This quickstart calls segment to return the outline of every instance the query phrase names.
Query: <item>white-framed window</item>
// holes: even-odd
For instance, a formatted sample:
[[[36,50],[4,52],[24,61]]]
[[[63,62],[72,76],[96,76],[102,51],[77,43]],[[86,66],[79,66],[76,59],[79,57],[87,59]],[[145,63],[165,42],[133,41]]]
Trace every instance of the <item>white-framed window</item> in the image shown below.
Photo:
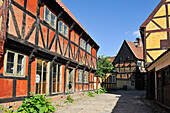
[[[59,19],[58,26],[58,31],[66,37],[68,36],[68,27],[65,23],[60,20]]]
[[[47,6],[44,6],[44,21],[46,22],[55,29],[56,29],[56,24],[57,16],[48,9]]]
[[[8,50],[7,51],[5,55],[5,58],[4,65],[5,63],[4,68],[4,74],[5,76],[20,77],[25,77],[25,73],[26,61],[26,56],[22,54],[18,53]]]
[[[84,79],[83,82],[86,83],[87,83],[87,71],[85,71],[83,75]]]
[[[90,53],[91,53],[91,48],[90,44],[87,44],[87,52]]]
[[[86,49],[86,44],[85,39],[84,41],[81,37],[81,47],[84,49]]]
[[[52,93],[60,93],[61,92],[62,84],[62,70],[61,65],[57,64],[55,64],[54,66],[53,64],[52,71]]]
[[[49,69],[50,65],[49,67],[49,62],[45,60],[41,59],[37,59],[36,72],[36,83],[35,94],[45,94],[49,92],[49,75],[50,69],[49,71],[50,67]]]
[[[78,82],[81,83],[82,83],[82,80],[83,70],[78,70]]]

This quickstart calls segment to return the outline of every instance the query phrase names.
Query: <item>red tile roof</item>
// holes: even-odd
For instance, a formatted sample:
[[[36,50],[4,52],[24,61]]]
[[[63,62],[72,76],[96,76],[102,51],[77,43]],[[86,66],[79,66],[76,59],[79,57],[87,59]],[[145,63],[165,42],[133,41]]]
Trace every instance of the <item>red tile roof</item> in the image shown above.
[[[61,0],[55,0],[63,9],[68,15],[70,15],[71,18],[81,27],[84,31],[91,39],[92,40],[95,42],[90,36],[84,28],[79,22],[73,15],[69,9],[65,6]],[[95,44],[99,47],[97,44],[97,43]]]
[[[143,59],[143,46],[141,45],[140,47],[136,47],[134,42],[132,42],[125,40],[131,49],[135,56],[139,59]]]
[[[114,61],[115,57],[108,57],[108,60],[112,62]]]

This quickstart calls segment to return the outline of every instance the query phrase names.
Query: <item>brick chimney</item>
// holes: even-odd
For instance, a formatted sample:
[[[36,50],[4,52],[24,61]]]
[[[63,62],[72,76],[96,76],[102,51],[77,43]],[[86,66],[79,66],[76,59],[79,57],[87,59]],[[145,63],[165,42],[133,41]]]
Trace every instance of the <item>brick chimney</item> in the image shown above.
[[[142,47],[142,40],[140,38],[136,38],[136,41],[134,42],[136,47],[139,48],[137,47]]]

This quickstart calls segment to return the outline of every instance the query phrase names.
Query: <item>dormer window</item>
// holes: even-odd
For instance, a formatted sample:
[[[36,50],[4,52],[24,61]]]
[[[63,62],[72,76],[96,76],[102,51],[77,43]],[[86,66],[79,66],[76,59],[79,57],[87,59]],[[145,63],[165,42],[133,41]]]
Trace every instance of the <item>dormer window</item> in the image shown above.
[[[57,19],[56,15],[49,10],[45,5],[44,7],[44,21],[47,23],[55,29],[56,27],[56,19]]]

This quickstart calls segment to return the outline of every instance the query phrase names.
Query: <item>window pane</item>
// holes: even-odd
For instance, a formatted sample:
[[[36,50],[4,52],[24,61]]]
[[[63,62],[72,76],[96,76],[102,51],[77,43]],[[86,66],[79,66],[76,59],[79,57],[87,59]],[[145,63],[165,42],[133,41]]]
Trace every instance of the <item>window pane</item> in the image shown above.
[[[56,79],[58,78],[56,77],[57,75],[56,71],[57,65],[53,67],[53,78],[52,91],[54,93],[58,91],[56,91],[57,87],[56,81],[58,81]]]
[[[7,67],[6,72],[9,73],[13,74],[14,72],[14,64],[12,63],[7,63]]]
[[[57,92],[61,92],[61,78],[62,74],[60,74],[60,67],[62,66],[58,65],[58,71],[57,69],[58,73],[58,74],[57,78],[58,76],[57,81]]]
[[[63,22],[61,21],[59,21],[59,29],[58,27],[60,33],[61,32],[62,34],[63,30],[63,27],[62,29]]]
[[[14,55],[16,54],[9,52],[8,53],[7,62],[15,63],[14,62]]]
[[[87,81],[87,72],[85,70],[84,75],[84,83],[88,82]]]
[[[37,67],[36,74],[39,75],[40,79],[39,83],[36,83],[36,89],[35,93],[37,94],[41,94],[41,90],[42,76],[42,60],[41,59],[37,59]]]
[[[81,46],[83,49],[83,39],[81,39]]]
[[[48,62],[44,61],[43,62],[43,81],[42,92],[43,94],[47,93],[47,66]]]
[[[49,23],[50,21],[50,12],[48,8],[46,6],[45,11],[45,21]]]
[[[82,70],[78,70],[78,82],[82,82],[82,73],[83,71]]]
[[[17,68],[17,74],[22,75],[24,74],[24,56],[20,55],[18,55]]]
[[[10,52],[8,52],[7,60],[7,64],[6,71],[8,73],[12,73],[13,75],[14,71],[14,58],[15,54]]]
[[[51,24],[55,29],[56,25],[56,17],[52,12],[51,14]]]
[[[67,38],[68,29],[66,25],[64,23],[64,36],[66,36]]]

